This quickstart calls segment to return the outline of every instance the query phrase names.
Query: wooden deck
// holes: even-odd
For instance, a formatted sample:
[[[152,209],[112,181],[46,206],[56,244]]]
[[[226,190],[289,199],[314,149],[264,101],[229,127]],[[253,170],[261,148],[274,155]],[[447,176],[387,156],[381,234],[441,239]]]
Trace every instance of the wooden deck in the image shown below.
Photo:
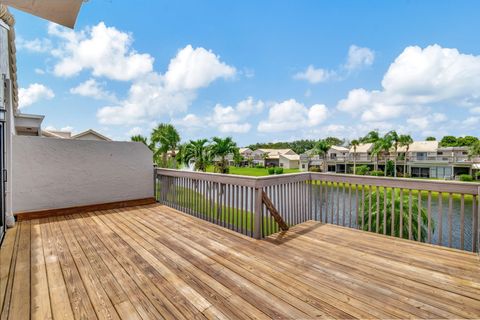
[[[141,207],[97,212],[22,222],[8,232],[1,250],[0,285],[1,319],[101,319],[260,318],[412,318],[480,318],[480,264],[478,255],[381,236],[335,226],[309,222],[294,227],[284,235],[275,235],[265,240],[254,240],[159,205]]]

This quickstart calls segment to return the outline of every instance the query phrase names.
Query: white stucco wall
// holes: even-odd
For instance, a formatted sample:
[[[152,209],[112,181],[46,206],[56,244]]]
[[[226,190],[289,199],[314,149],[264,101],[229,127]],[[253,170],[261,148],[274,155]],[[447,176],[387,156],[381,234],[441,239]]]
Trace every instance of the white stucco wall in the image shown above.
[[[144,144],[135,142],[118,142],[53,139],[42,137],[13,136],[13,145],[13,212],[18,212],[42,210],[137,199],[153,197],[153,172],[152,153]]]

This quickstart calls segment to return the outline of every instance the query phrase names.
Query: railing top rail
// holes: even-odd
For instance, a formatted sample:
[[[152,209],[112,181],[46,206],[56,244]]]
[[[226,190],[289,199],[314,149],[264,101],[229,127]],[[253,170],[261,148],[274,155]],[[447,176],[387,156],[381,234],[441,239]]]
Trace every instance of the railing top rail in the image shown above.
[[[453,181],[429,180],[422,179],[402,178],[380,177],[340,174],[315,173],[311,172],[311,179],[315,180],[342,183],[346,183],[362,185],[369,185],[383,187],[399,188],[417,190],[438,192],[453,193],[476,195],[480,194],[480,183]]]
[[[275,185],[310,180],[310,174],[306,172],[302,173],[296,173],[277,175],[256,177],[240,175],[229,175],[217,173],[211,173],[192,171],[186,171],[171,169],[157,168],[155,173],[167,176],[180,177],[205,180],[207,181],[251,187],[263,187]]]
[[[231,175],[190,171],[186,171],[171,169],[157,168],[155,173],[167,176],[188,178],[228,184],[258,188],[282,184],[311,180],[362,185],[369,185],[383,187],[398,188],[427,191],[465,194],[476,195],[480,195],[480,183],[452,181],[430,180],[406,178],[376,177],[341,174],[323,173],[308,172],[276,175],[257,177],[237,175]]]

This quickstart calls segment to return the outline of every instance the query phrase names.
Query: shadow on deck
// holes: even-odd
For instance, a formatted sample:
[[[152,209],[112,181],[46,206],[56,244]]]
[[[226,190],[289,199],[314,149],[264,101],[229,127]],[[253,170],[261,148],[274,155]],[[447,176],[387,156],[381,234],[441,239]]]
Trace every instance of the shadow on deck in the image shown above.
[[[480,263],[477,255],[446,248],[433,246],[310,221],[294,227],[286,233],[273,235],[264,240],[255,240],[160,205],[86,213],[62,217],[24,221],[8,232],[1,250],[1,273],[0,298],[2,319],[55,318],[168,319],[189,318],[314,318],[318,317],[351,318],[480,318]]]

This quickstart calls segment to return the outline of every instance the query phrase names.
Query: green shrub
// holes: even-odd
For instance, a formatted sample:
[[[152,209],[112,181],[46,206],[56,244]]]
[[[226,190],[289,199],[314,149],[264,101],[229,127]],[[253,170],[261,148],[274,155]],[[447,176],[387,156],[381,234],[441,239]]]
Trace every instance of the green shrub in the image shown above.
[[[309,170],[311,172],[320,172],[322,171],[321,168],[317,167],[310,167]]]
[[[475,174],[476,179],[479,180],[480,180],[480,171],[477,171]]]
[[[262,169],[266,167],[262,166],[264,165],[259,164],[255,165],[255,169],[256,168]]]
[[[367,165],[360,165],[362,166],[357,166],[355,172],[356,170],[355,174],[360,175],[366,175],[369,171],[369,169]]]
[[[465,181],[469,182],[473,181],[473,177],[471,175],[465,174],[463,174],[459,176],[459,180],[461,181]]]
[[[379,170],[374,170],[369,173],[372,176],[384,176],[384,172]]]
[[[275,168],[271,167],[272,168],[268,168],[268,173],[269,175],[273,175],[275,172]]]
[[[279,167],[275,169],[275,174],[283,174],[283,168]]]

